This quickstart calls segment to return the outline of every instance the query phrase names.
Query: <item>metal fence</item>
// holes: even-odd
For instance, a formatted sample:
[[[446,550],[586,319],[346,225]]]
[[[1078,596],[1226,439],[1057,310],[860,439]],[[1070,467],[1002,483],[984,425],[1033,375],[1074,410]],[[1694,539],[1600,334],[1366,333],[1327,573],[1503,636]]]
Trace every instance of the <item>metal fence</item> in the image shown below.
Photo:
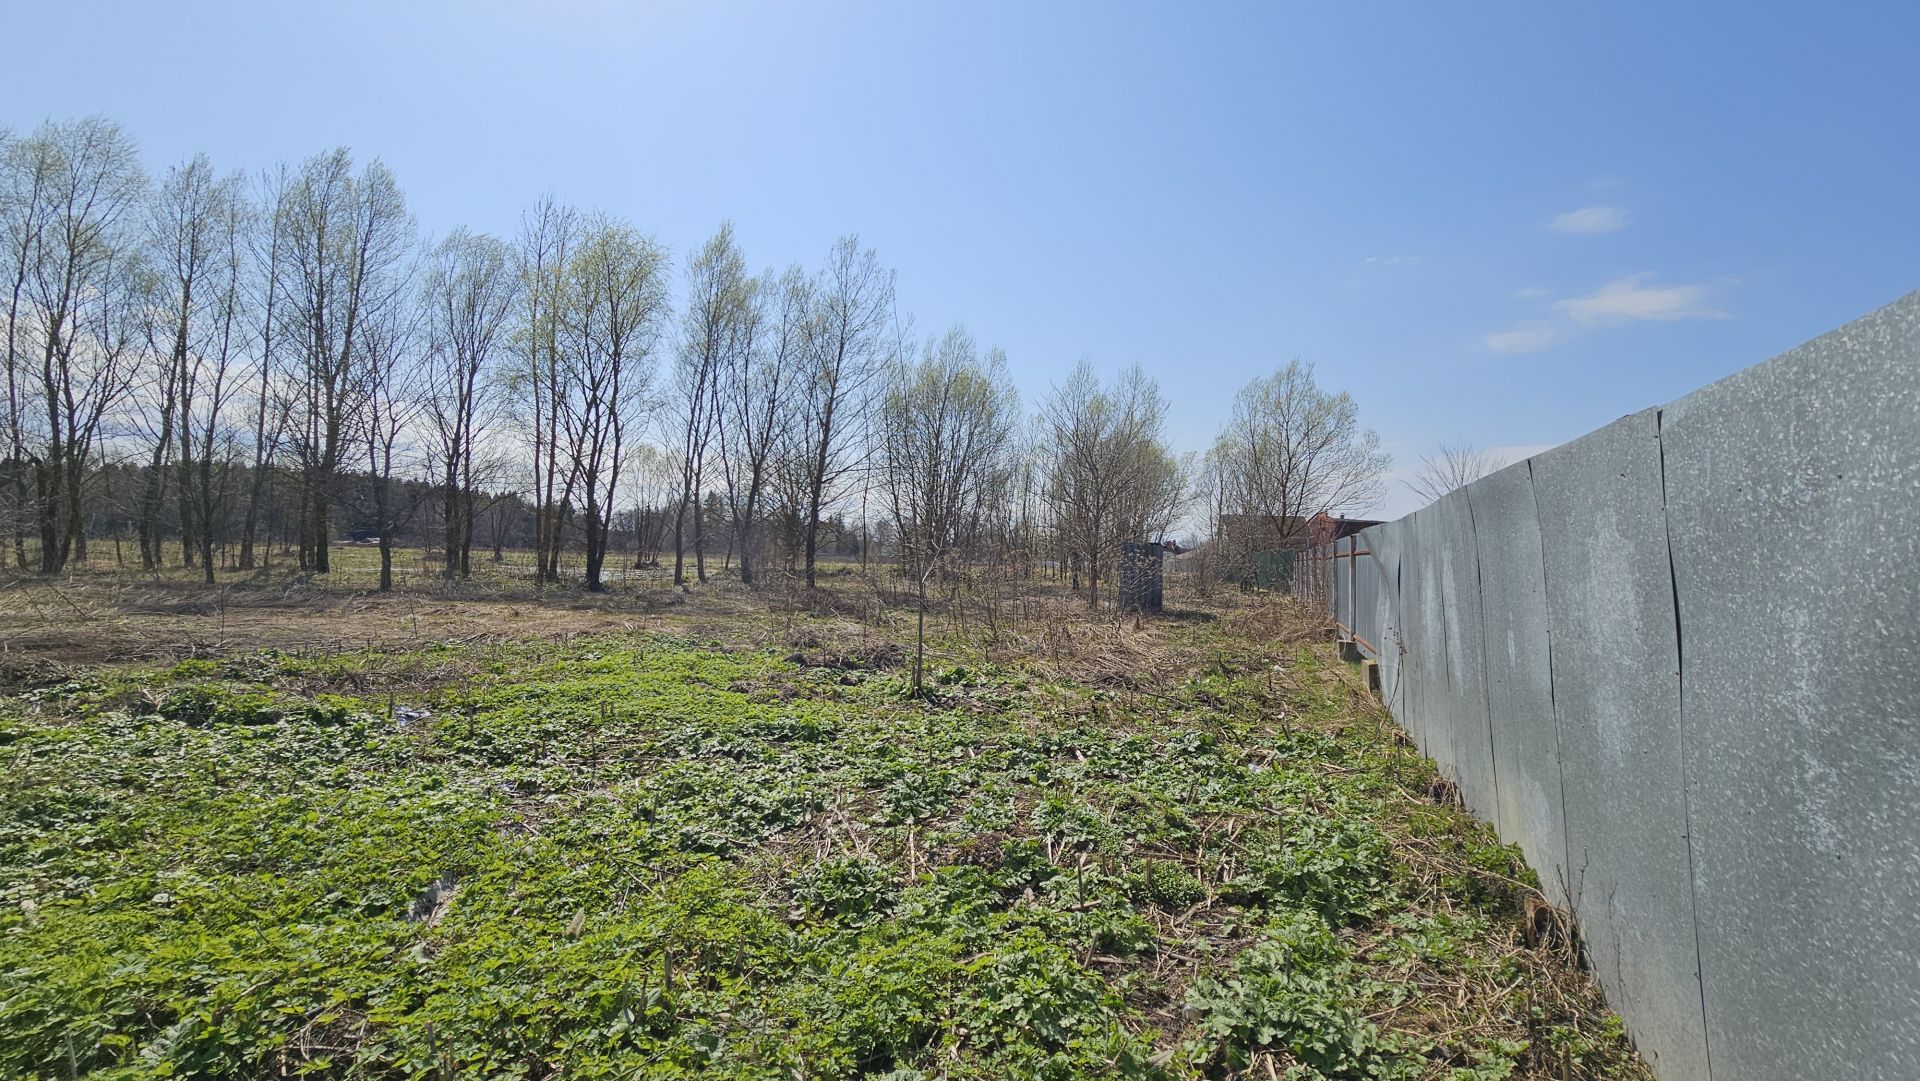
[[[1812,1077],[1909,1081],[1920,1076],[1920,630],[1920,296],[1917,292],[1857,322],[1658,409],[1647,410],[1475,482],[1415,513],[1302,555],[1293,591],[1325,608],[1378,673],[1383,696],[1404,728],[1457,786],[1469,807],[1525,852],[1551,900],[1573,913],[1594,972],[1663,1081],[1796,1081]]]
[[[1253,552],[1251,567],[1253,588],[1271,591],[1283,591],[1291,588],[1298,552],[1291,550],[1265,550]]]
[[[1333,617],[1344,640],[1353,641],[1367,657],[1378,658],[1379,645],[1359,632],[1361,610],[1371,611],[1377,604],[1381,588],[1377,573],[1377,565],[1365,562],[1373,553],[1359,534],[1308,550],[1298,553],[1294,566],[1293,594],[1313,599]]]

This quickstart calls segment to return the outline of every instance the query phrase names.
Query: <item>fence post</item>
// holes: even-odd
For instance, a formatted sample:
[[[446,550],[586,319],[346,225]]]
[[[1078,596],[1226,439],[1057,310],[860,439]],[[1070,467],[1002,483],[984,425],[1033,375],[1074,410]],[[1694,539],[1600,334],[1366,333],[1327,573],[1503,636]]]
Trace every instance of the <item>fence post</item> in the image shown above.
[[[1348,575],[1348,586],[1346,594],[1348,607],[1346,622],[1350,638],[1358,624],[1357,581],[1357,559],[1358,541],[1357,534],[1349,536]]]

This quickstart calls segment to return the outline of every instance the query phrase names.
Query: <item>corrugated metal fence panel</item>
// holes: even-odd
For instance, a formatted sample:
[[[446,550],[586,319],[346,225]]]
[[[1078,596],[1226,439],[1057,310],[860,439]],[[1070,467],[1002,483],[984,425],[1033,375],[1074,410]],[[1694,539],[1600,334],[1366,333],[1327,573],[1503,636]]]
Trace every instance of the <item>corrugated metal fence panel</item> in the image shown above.
[[[1353,609],[1351,593],[1352,589],[1351,566],[1350,562],[1346,557],[1345,542],[1333,547],[1330,553],[1333,561],[1331,565],[1336,594],[1339,598],[1338,619],[1344,625],[1351,625]]]
[[[1352,608],[1346,596],[1346,562],[1334,551],[1327,551],[1327,569],[1332,575],[1328,577],[1332,587],[1332,618],[1344,625],[1352,617]]]
[[[1353,561],[1355,608],[1353,621],[1350,625],[1364,654],[1377,661],[1382,648],[1378,615],[1380,583],[1376,564],[1365,534],[1360,534],[1358,553]]]
[[[1673,404],[1662,416],[1667,506],[1683,648],[1682,706],[1688,744],[1699,921],[1714,1076],[1719,1081],[1777,1081],[1813,1077],[1911,1081],[1920,1077],[1920,507],[1920,293]]]
[[[1268,590],[1290,590],[1294,589],[1293,574],[1298,553],[1290,550],[1278,551],[1260,551],[1253,554],[1253,573],[1254,585],[1258,588]]]

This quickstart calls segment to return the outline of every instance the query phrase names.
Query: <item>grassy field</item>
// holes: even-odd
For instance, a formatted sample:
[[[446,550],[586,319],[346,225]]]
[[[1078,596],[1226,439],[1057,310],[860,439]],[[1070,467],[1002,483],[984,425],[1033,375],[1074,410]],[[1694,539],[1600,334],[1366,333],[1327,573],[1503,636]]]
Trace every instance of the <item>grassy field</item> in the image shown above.
[[[549,625],[549,608],[518,601],[521,625],[394,646],[336,614],[306,625],[313,646],[225,642],[195,660],[104,658],[76,665],[8,653],[0,712],[0,1077],[99,1077],[1303,1078],[1646,1078],[1517,857],[1459,810],[1323,641],[1282,610],[1233,606],[1135,626],[1058,618],[995,644],[943,633],[929,699],[911,697],[890,627],[758,613],[737,595],[666,611],[616,599]],[[379,598],[355,617],[403,627],[398,598]]]

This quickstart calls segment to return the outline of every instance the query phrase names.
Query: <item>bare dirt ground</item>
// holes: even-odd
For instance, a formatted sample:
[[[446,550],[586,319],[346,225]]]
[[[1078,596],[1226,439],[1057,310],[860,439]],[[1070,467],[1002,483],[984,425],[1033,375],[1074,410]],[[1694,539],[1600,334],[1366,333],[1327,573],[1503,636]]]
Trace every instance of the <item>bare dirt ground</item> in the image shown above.
[[[222,572],[218,585],[207,586],[190,571],[174,568],[155,574],[92,568],[56,578],[0,571],[0,654],[62,664],[110,664],[223,655],[234,650],[285,649],[410,648],[421,644],[660,628],[665,615],[686,610],[690,594],[675,588],[664,571],[635,572],[601,595],[568,585],[544,589],[485,564],[471,581],[443,583],[411,564],[403,566],[399,586],[390,594],[375,590],[371,550],[346,547],[335,552],[336,573],[317,577],[277,566],[262,572]],[[716,584],[701,590],[700,609],[730,624],[748,608],[766,609],[745,590]]]
[[[915,622],[906,585],[885,569],[867,570],[854,563],[824,563],[816,590],[807,593],[797,575],[773,572],[758,590],[744,588],[731,568],[717,570],[708,582],[676,587],[666,569],[631,570],[602,594],[567,585],[539,588],[525,578],[484,564],[470,581],[444,582],[408,564],[393,593],[373,589],[371,550],[347,547],[335,553],[335,574],[318,577],[283,568],[247,573],[224,572],[214,587],[178,567],[154,575],[98,568],[55,578],[0,570],[0,654],[16,664],[101,665],[213,657],[263,649],[316,651],[401,650],[432,644],[477,644],[532,637],[564,638],[605,631],[666,631],[738,646],[859,649],[911,643]],[[1168,611],[1155,620],[1118,619],[1058,583],[1039,582],[985,594],[975,587],[929,601],[928,658],[980,651],[995,660],[1041,661],[1056,667],[1056,674],[1097,682],[1145,684],[1155,672],[1176,667],[1180,624],[1191,621],[1270,619],[1274,606],[1232,592],[1171,585]]]

